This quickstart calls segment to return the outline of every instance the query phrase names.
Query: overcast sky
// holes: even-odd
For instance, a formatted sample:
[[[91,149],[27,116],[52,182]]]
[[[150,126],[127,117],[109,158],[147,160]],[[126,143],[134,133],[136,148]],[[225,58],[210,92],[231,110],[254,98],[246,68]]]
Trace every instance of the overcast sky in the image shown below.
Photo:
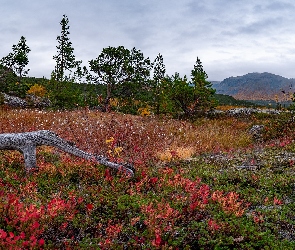
[[[167,74],[171,75],[176,72],[189,76],[197,57],[201,60],[210,80],[222,80],[228,77],[241,75],[253,72],[268,72],[295,79],[295,0],[249,0],[245,1],[237,0],[78,0],[0,0],[1,5],[0,12],[0,59],[11,51],[12,44],[17,44],[21,36],[25,36],[27,43],[31,50],[29,54],[29,76],[42,77],[49,77],[56,63],[52,58],[56,53],[57,37],[61,30],[60,22],[64,13],[69,19],[70,33],[69,37],[73,45],[76,59],[83,61],[83,65],[88,65],[88,61],[97,57],[105,47],[112,46],[116,47],[121,45],[129,49],[135,48],[141,50],[145,56],[153,60],[159,52],[163,55]]]

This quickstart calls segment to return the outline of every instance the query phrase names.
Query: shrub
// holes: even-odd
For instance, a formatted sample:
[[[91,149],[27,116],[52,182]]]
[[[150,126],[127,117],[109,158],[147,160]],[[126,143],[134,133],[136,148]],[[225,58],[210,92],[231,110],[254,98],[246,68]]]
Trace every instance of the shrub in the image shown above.
[[[295,118],[294,114],[290,113],[284,113],[280,115],[275,117],[274,117],[268,121],[263,132],[263,136],[264,140],[269,140],[288,136],[290,139],[295,137],[295,133],[294,135],[295,130],[294,126]]]
[[[3,105],[4,103],[4,94],[0,93],[0,105]]]
[[[46,92],[46,91],[45,87],[42,86],[38,84],[34,84],[34,85],[30,87],[30,88],[27,92],[27,94],[32,94],[36,96],[43,97],[45,96]]]

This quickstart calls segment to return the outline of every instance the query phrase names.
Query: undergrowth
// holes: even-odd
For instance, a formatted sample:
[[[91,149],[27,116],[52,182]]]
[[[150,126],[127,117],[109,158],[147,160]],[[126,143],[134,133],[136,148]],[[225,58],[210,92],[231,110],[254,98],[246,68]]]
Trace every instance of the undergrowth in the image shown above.
[[[248,133],[249,128],[258,122],[268,124],[268,129],[277,129],[272,124],[272,117],[265,119],[254,117],[250,119],[229,118],[215,119],[200,119],[194,123],[161,118],[144,117],[84,110],[56,112],[25,110],[1,110],[0,115],[0,133],[20,132],[44,129],[52,130],[64,138],[72,141],[84,151],[103,154],[116,161],[128,161],[135,165],[136,173],[134,179],[114,172],[102,166],[74,157],[50,147],[39,147],[37,161],[39,170],[31,175],[26,175],[21,154],[15,151],[0,151],[0,247],[8,249],[294,249],[295,245],[294,182],[295,144],[293,140],[294,131],[289,128],[287,137],[280,137],[274,132],[265,142],[255,143]],[[235,168],[246,162],[258,169],[251,170]]]

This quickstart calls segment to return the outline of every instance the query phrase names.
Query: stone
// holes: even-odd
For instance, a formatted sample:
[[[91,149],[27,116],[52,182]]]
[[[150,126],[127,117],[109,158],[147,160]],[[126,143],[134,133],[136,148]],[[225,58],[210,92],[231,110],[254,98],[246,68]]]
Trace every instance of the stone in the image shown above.
[[[11,96],[4,93],[0,93],[3,95],[4,100],[4,104],[5,104],[11,107],[18,107],[23,108],[27,107],[27,102],[20,98],[15,96]]]
[[[52,105],[51,101],[47,98],[37,96],[35,95],[29,94],[27,95],[26,96],[26,100],[28,104],[28,106],[34,107],[37,108],[47,108],[51,106],[52,106]]]
[[[264,125],[253,125],[249,131],[249,134],[252,135],[253,139],[256,141],[261,141],[263,138]]]

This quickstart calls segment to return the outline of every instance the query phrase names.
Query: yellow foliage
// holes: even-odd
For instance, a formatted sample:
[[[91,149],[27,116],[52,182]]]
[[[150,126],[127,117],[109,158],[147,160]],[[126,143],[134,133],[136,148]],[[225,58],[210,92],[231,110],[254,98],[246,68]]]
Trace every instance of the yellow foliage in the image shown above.
[[[34,85],[30,87],[30,88],[27,92],[27,94],[32,94],[36,96],[43,97],[45,96],[46,92],[45,86],[44,88],[43,86],[36,84],[34,84]]]
[[[113,107],[118,107],[119,106],[119,102],[117,98],[111,98],[110,101],[110,105]]]
[[[113,142],[114,141],[114,137],[110,137],[110,138],[106,140],[107,145],[108,144]]]
[[[151,114],[150,110],[148,110],[150,109],[146,107],[144,108],[139,108],[138,110],[138,114],[143,117],[148,116],[152,115]]]
[[[107,146],[111,149],[108,150],[108,154],[114,157],[115,156],[119,157],[121,152],[123,151],[123,148],[121,147],[113,147],[115,146],[110,143],[113,143],[115,139],[113,138],[115,137],[111,137],[108,139],[106,139],[106,143],[110,145]]]
[[[115,147],[114,150],[113,150],[115,155],[120,156],[120,154],[123,150],[123,148],[121,147]]]

